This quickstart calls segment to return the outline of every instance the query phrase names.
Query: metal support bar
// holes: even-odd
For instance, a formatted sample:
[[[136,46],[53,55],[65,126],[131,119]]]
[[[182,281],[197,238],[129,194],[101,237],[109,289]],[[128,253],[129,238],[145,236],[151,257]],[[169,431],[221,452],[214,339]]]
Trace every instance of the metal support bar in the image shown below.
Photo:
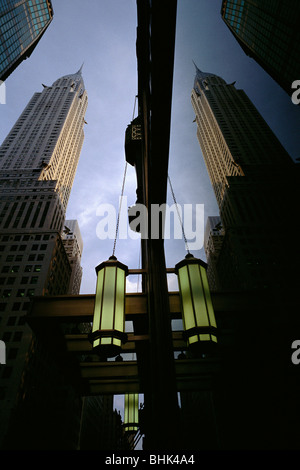
[[[107,362],[93,362],[81,363],[80,367],[83,383],[87,394],[93,395],[96,394],[110,394],[143,393],[146,391],[140,386],[138,366],[136,361],[132,361],[116,362],[111,361]],[[213,376],[219,369],[219,361],[205,358],[205,359],[174,360],[176,373],[177,391],[210,390]]]
[[[72,353],[89,354],[93,354],[92,345],[88,338],[88,334],[71,334],[65,335],[65,339],[68,352]],[[149,335],[136,335],[133,333],[128,333],[128,338],[126,343],[122,344],[122,349],[121,353],[132,353],[136,352],[136,343],[141,342],[149,341]],[[183,331],[177,331],[172,333],[173,343],[173,349],[176,351],[181,351],[186,349],[186,342],[183,338]]]
[[[55,319],[65,323],[92,322],[94,309],[95,295],[55,296],[45,296],[35,297],[32,303],[30,312],[27,317],[27,323],[38,326],[43,322]],[[125,319],[126,321],[135,319],[136,316],[147,315],[147,296],[143,293],[127,293],[125,299]],[[170,313],[172,318],[181,318],[181,310],[179,292],[170,292],[169,297]]]

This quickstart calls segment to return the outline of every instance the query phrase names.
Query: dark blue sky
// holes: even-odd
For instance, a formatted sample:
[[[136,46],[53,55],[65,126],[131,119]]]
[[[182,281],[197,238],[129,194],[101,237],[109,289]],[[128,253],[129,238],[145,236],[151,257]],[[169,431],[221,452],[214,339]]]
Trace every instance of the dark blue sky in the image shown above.
[[[17,68],[6,81],[7,103],[0,106],[0,142],[7,134],[34,92],[42,90],[42,83],[51,84],[60,76],[77,71],[84,61],[83,74],[90,104],[86,115],[85,139],[67,212],[67,218],[78,219],[84,244],[82,263],[84,271],[81,294],[93,293],[95,289],[95,266],[112,254],[113,240],[99,240],[96,235],[96,228],[100,218],[96,211],[101,204],[113,204],[117,210],[125,163],[124,146],[125,131],[133,116],[134,100],[137,90],[137,68],[135,51],[136,31],[136,0],[72,0],[53,0],[54,18],[52,23],[31,57]],[[253,60],[246,56],[222,20],[220,14],[221,0],[178,0],[177,30],[176,41],[169,171],[178,204],[205,204],[205,217],[219,213],[196,136],[196,126],[190,97],[195,75],[193,60],[201,70],[219,75],[230,83],[236,80],[236,87],[244,90],[293,158],[300,157],[299,131],[300,109],[293,105],[289,97]],[[116,256],[132,269],[139,266],[139,240],[117,240]],[[183,240],[165,240],[167,266],[171,267],[186,255]],[[128,167],[125,191],[129,206],[135,202],[136,179],[133,167]],[[130,281],[129,289],[135,289],[135,278]],[[193,253],[205,259],[204,250]]]

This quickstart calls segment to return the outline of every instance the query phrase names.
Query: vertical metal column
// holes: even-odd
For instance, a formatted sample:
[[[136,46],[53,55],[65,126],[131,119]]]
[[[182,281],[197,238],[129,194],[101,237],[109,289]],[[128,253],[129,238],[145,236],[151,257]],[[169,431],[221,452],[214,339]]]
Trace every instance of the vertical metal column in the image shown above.
[[[163,226],[158,239],[151,239],[151,205],[166,203],[169,148],[170,126],[176,15],[177,0],[148,0],[137,0],[138,14],[137,49],[139,88],[138,86],[139,111],[143,124],[143,191],[144,203],[148,209],[149,238],[142,240],[142,267],[147,270],[145,289],[148,297],[149,327],[150,344],[144,359],[150,368],[145,381],[145,397],[146,433],[145,448],[155,450],[178,449],[179,412],[177,398],[176,381],[167,280],[164,249]]]

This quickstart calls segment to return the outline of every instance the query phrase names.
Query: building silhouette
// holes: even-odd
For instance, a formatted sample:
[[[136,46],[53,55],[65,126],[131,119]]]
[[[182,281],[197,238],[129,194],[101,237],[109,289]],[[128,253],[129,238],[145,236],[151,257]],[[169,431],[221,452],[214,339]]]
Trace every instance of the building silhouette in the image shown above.
[[[294,245],[290,252],[287,246],[286,234],[287,224],[293,220],[299,195],[299,170],[245,94],[214,74],[201,72],[197,67],[191,101],[196,115],[198,140],[219,207],[220,215],[208,218],[204,243],[208,266],[207,270],[218,330],[216,350],[203,350],[201,355],[202,379],[197,391],[181,393],[182,427],[185,441],[182,448],[208,450],[290,450],[299,448],[297,425],[300,411],[297,396],[299,392],[299,374],[291,359],[291,345],[299,329],[298,311],[299,297],[298,293],[299,275],[297,271],[299,251]],[[187,350],[187,358],[193,358]]]
[[[66,210],[84,138],[84,117],[87,107],[87,96],[80,68],[77,73],[64,76],[55,81],[52,86],[44,86],[43,92],[35,93],[0,147],[0,255],[0,297],[0,337],[6,344],[7,364],[1,368],[0,407],[0,446],[5,442],[7,447],[30,444],[35,441],[30,432],[24,433],[23,423],[25,428],[29,418],[36,421],[36,446],[44,447],[53,444],[53,436],[69,449],[78,438],[80,402],[70,386],[65,384],[65,372],[57,370],[54,360],[45,351],[45,343],[37,342],[26,322],[25,317],[30,307],[30,299],[37,295],[60,295],[73,291],[73,285],[78,292],[81,278],[78,274],[82,245],[78,224],[73,220],[74,236],[73,245],[78,242],[77,248],[71,253],[65,248],[69,246],[63,231]],[[69,436],[67,440],[57,433],[51,433],[51,423],[44,435],[41,426],[46,421],[46,413],[56,426],[60,415],[60,432],[64,430],[63,415],[68,423],[63,436]]]
[[[296,0],[288,0],[284,2],[277,0],[270,1],[268,0],[223,0],[221,10],[221,15],[225,23],[240,45],[246,54],[254,59],[290,96],[293,91],[291,87],[293,82],[299,79],[300,75],[299,50],[300,34],[298,25],[300,16],[300,3]]]
[[[83,398],[83,403],[81,425],[80,432],[79,449],[83,451],[95,451],[99,450],[106,451],[128,450],[129,447],[124,434],[124,430],[122,424],[122,419],[119,413],[115,409],[113,412],[113,395],[97,395],[95,396],[87,396]]]
[[[53,19],[53,9],[51,0],[23,0],[21,1],[12,0],[1,2],[0,11],[0,78],[3,82],[14,71],[21,62],[30,56]]]
[[[196,66],[196,75],[192,92],[192,104],[196,114],[197,134],[203,156],[219,207],[223,231],[222,244],[214,264],[215,273],[214,278],[218,278],[217,290],[234,290],[294,288],[299,281],[297,266],[300,251],[295,249],[292,257],[287,254],[285,241],[286,237],[286,222],[293,219],[299,194],[299,167],[291,158],[243,90],[236,89],[234,83],[228,84],[221,78],[214,74],[201,72]],[[207,256],[213,255],[211,250]]]

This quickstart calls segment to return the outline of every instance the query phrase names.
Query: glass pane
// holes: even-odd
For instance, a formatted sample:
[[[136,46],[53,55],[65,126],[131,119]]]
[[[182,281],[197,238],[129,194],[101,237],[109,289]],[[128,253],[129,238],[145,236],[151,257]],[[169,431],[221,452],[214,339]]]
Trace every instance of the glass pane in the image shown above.
[[[124,410],[124,422],[125,424],[129,422],[129,409],[128,405],[129,395],[127,394],[125,395]]]
[[[104,337],[99,341],[101,341],[101,345],[111,345],[112,343],[112,338],[110,337]]]
[[[199,339],[198,336],[199,335],[195,335],[189,338],[189,344],[192,344],[198,342]]]
[[[184,266],[178,270],[178,276],[181,296],[183,309],[183,322],[185,330],[189,329],[195,326],[194,313],[190,289],[187,266]]]
[[[101,330],[113,329],[114,321],[115,294],[116,269],[114,266],[104,267],[105,272],[104,276],[104,283],[103,302],[101,324]]]
[[[124,324],[125,290],[125,273],[123,269],[117,268],[117,274],[116,291],[115,314],[115,324],[114,328],[119,331],[124,331]]]
[[[210,341],[210,335],[208,334],[202,334],[198,335],[200,336],[200,341]]]
[[[210,321],[210,324],[215,327],[217,326],[216,323],[213,307],[209,288],[206,271],[204,267],[200,267],[204,291],[204,296],[205,294],[206,300],[207,308]]]
[[[200,274],[199,265],[194,264],[194,265],[188,265],[190,276],[193,296],[194,306],[196,318],[197,326],[209,326],[209,322],[208,318],[206,302],[203,293],[203,289],[202,282]]]
[[[102,270],[98,272],[98,274],[97,283],[95,301],[94,311],[93,326],[93,332],[99,329],[100,323],[101,305],[102,301],[103,283],[103,278],[104,270]]]
[[[113,342],[112,340],[113,345],[120,347],[121,347],[121,340],[119,339],[113,338]]]

